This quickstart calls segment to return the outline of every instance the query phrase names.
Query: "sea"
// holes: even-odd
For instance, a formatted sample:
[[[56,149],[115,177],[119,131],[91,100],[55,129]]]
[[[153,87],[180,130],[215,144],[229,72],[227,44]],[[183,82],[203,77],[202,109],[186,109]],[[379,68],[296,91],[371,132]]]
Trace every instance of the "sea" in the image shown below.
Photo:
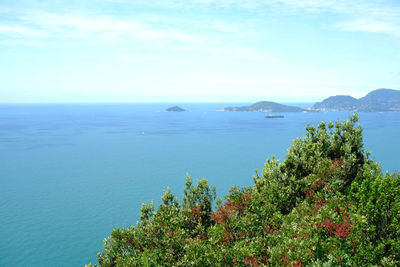
[[[87,263],[97,261],[96,254],[103,249],[103,240],[110,235],[113,228],[135,225],[139,218],[142,202],[154,201],[156,205],[160,204],[163,191],[169,187],[178,198],[182,198],[186,174],[194,179],[205,178],[217,188],[217,193],[222,199],[231,186],[251,186],[256,169],[261,171],[267,158],[275,157],[283,160],[293,138],[305,136],[305,125],[347,119],[352,112],[282,113],[284,118],[265,119],[265,113],[237,112],[217,112],[217,108],[242,105],[247,103],[174,103],[190,112],[163,112],[171,103],[148,103],[144,104],[0,104],[0,266],[83,266]],[[365,148],[371,152],[371,157],[381,163],[383,171],[394,172],[400,170],[400,113],[359,113],[360,123],[363,128]],[[307,107],[312,103],[297,103],[298,106]]]

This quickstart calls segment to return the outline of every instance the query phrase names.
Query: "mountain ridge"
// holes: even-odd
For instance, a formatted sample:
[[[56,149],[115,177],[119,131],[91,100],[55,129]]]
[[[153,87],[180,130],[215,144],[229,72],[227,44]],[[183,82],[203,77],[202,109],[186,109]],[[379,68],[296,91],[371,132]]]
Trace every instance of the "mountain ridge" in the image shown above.
[[[329,97],[320,102],[315,103],[310,109],[317,111],[350,111],[373,112],[382,112],[393,111],[400,112],[400,90],[390,89],[385,88],[381,88],[372,91],[363,97],[358,99],[351,96],[345,95],[338,95]]]

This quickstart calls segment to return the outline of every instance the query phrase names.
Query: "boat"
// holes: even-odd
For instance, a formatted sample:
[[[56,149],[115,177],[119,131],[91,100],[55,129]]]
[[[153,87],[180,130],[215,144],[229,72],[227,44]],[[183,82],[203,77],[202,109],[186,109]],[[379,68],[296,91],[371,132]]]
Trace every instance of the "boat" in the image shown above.
[[[284,115],[274,115],[270,114],[266,116],[264,117],[266,118],[284,118]]]

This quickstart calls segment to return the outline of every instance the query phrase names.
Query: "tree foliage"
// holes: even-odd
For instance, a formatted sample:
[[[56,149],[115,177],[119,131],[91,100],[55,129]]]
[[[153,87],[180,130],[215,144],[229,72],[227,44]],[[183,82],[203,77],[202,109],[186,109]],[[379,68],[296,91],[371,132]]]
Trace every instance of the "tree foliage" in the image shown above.
[[[255,173],[253,186],[244,188],[232,187],[225,199],[214,204],[216,196],[215,187],[210,187],[205,179],[198,180],[196,186],[187,176],[182,203],[167,189],[162,197],[162,203],[156,210],[153,203],[142,205],[140,220],[136,226],[113,230],[110,237],[104,241],[104,250],[98,254],[98,266],[271,266],[280,265],[289,266],[382,265],[389,266],[400,265],[400,175],[382,175],[380,165],[370,159],[363,146],[362,129],[357,123],[359,117],[355,114],[345,121],[327,124],[323,122],[317,127],[307,125],[305,137],[294,140],[283,163],[275,159],[268,159],[261,174]]]

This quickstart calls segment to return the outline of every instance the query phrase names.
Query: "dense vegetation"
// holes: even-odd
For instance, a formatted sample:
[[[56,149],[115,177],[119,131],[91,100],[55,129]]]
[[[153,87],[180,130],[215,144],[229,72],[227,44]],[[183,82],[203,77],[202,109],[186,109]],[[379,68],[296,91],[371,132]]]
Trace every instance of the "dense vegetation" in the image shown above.
[[[162,196],[162,203],[156,210],[153,203],[142,205],[140,222],[135,226],[114,230],[104,244],[105,250],[98,254],[99,266],[264,266],[284,265],[289,266],[381,265],[388,266],[400,265],[400,179],[398,175],[382,174],[379,164],[370,159],[363,146],[362,130],[358,124],[358,117],[355,113],[346,122],[322,123],[317,127],[307,126],[305,137],[295,139],[288,151],[286,159],[282,162],[269,158],[261,174],[255,173],[253,186],[244,188],[232,187],[224,201],[218,200],[214,208],[215,188],[209,186],[206,180],[198,180],[196,184],[187,176],[183,199],[180,204],[168,188]]]

